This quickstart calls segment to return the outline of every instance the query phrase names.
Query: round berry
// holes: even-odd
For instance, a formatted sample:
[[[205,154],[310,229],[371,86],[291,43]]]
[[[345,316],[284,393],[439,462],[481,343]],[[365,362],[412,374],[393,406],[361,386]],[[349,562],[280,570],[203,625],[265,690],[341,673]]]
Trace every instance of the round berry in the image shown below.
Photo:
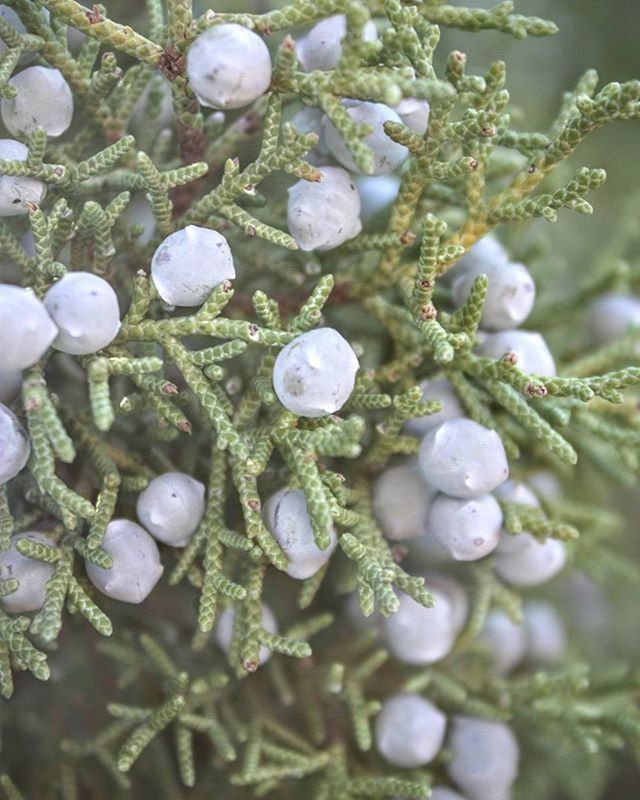
[[[210,229],[192,225],[188,225],[166,237],[156,250],[153,256],[151,266],[151,276],[159,295],[168,304],[178,306],[198,306],[204,302],[215,287],[236,277],[232,255],[225,237],[219,233]]]
[[[216,641],[222,650],[228,655],[231,649],[235,616],[235,610],[233,606],[227,606],[220,614],[217,620],[214,633]],[[261,603],[261,627],[267,632],[273,634],[278,634],[278,628],[276,620],[272,611],[268,605]],[[259,650],[259,663],[262,665],[268,661],[271,655],[271,651],[266,646],[261,646]]]
[[[74,108],[73,97],[70,87],[59,70],[42,66],[32,66],[14,75],[7,83],[16,90],[16,96],[12,98],[3,97],[0,101],[0,113],[7,130],[13,135],[25,139],[40,128],[49,136],[56,137],[64,133],[70,126]]]
[[[406,422],[404,428],[406,432],[412,435],[421,437],[445,421],[458,418],[464,416],[464,410],[455,391],[448,380],[444,378],[435,378],[425,380],[420,383],[422,394],[421,401],[439,401],[442,406],[441,411],[412,419]]]
[[[318,142],[313,148],[306,153],[304,157],[306,161],[314,165],[325,165],[330,159],[330,155],[324,143],[324,130],[323,125],[324,113],[318,108],[305,106],[298,110],[292,119],[292,123],[299,134],[315,133],[319,137]]]
[[[123,219],[128,227],[137,226],[142,229],[141,233],[133,238],[134,243],[144,248],[152,239],[156,230],[156,221],[149,201],[144,193],[138,192],[133,195],[129,204],[123,214]]]
[[[429,121],[430,109],[429,103],[425,100],[409,97],[402,100],[394,108],[402,123],[407,127],[420,134],[424,134],[427,130]]]
[[[197,36],[188,49],[186,70],[189,83],[202,105],[218,109],[236,109],[251,103],[267,90],[271,81],[272,66],[268,48],[260,36],[243,26],[233,23],[227,23],[212,26]]]
[[[602,345],[616,340],[633,328],[640,326],[640,298],[627,294],[616,292],[611,292],[596,298],[590,305],[587,312],[587,326],[591,337],[594,343]]]
[[[519,664],[525,654],[527,646],[525,630],[522,624],[516,624],[503,610],[495,609],[488,614],[478,640],[490,656],[495,672],[501,676],[507,675]]]
[[[0,326],[0,363],[5,370],[22,370],[33,365],[43,356],[58,334],[58,330],[43,304],[30,289],[25,289],[12,285],[0,284],[0,318],[3,322]]]
[[[420,445],[419,462],[425,479],[442,492],[453,497],[472,498],[489,493],[508,478],[508,465],[505,450],[499,435],[494,431],[486,428],[471,420],[464,418],[447,420],[427,434]]]
[[[32,612],[40,609],[44,603],[47,583],[54,573],[54,565],[46,562],[35,560],[21,554],[17,548],[17,544],[21,539],[26,539],[51,546],[53,542],[46,535],[40,532],[24,532],[12,536],[9,550],[0,551],[0,581],[8,579],[15,579],[19,582],[18,589],[0,598],[0,608],[9,613],[19,614]]]
[[[511,503],[533,507],[539,507],[540,503],[536,495],[524,482],[508,479],[495,490],[495,494],[502,500]]]
[[[303,580],[312,576],[327,563],[337,544],[336,532],[331,528],[330,544],[325,550],[320,549],[316,543],[307,508],[306,496],[302,490],[285,488],[272,495],[266,503],[264,513],[266,526],[280,546],[288,562],[286,573],[293,578]]]
[[[26,34],[27,30],[17,12],[12,8],[5,4],[0,4],[0,16],[15,29],[18,34]],[[18,63],[23,64],[27,63],[35,58],[37,54],[35,51],[23,51],[20,56]],[[45,22],[49,23],[50,17],[49,9],[39,8],[39,12],[43,18]],[[6,52],[7,46],[4,40],[0,39],[0,57]]]
[[[416,466],[410,463],[388,468],[377,478],[373,486],[372,497],[372,505],[375,516],[386,538],[393,541],[403,541],[421,536],[424,532],[434,492],[425,482]]]
[[[566,550],[562,541],[549,538],[543,542],[536,539],[530,534],[525,532],[512,537],[510,544],[511,551],[507,553],[498,550],[495,557],[495,569],[499,577],[508,583],[518,586],[535,586],[548,582],[564,568],[566,561]]]
[[[385,700],[375,720],[375,741],[377,749],[386,761],[395,766],[403,768],[416,768],[428,764],[439,752],[443,743],[446,725],[446,717],[437,707],[418,694],[408,693],[400,693]]]
[[[473,561],[484,557],[495,549],[499,541],[503,519],[500,507],[496,500],[489,494],[469,499],[463,499],[439,494],[432,503],[429,513],[427,528],[428,533],[439,541],[453,559],[463,561]]]
[[[85,566],[88,577],[97,589],[107,596],[120,601],[135,604],[143,602],[153,589],[163,573],[159,552],[155,540],[142,527],[127,519],[116,519],[108,524],[101,546],[112,559],[112,566],[108,569],[103,569],[85,559]]]
[[[0,403],[9,403],[17,396],[21,389],[23,377],[21,370],[12,370],[0,369]]]
[[[153,479],[138,497],[136,509],[138,518],[143,527],[157,540],[175,547],[183,547],[187,545],[203,517],[205,506],[205,488],[203,484],[186,474],[178,472],[166,472]]]
[[[371,126],[372,132],[364,139],[364,143],[372,150],[374,161],[372,175],[381,175],[393,172],[404,162],[408,155],[408,149],[394,141],[384,132],[384,123],[388,121],[401,122],[400,118],[397,113],[384,104],[369,102],[359,102],[346,108],[348,114],[355,123]],[[355,172],[362,172],[358,167],[348,145],[328,118],[324,120],[326,145],[336,159],[346,168]]]
[[[367,176],[363,175],[357,175],[354,180],[360,197],[361,207],[360,217],[363,224],[367,224],[371,222],[384,212],[388,211],[398,195],[400,180],[398,176],[394,175]]]
[[[406,663],[419,665],[435,663],[445,657],[452,649],[459,630],[459,621],[455,598],[442,586],[437,586],[433,581],[427,583],[428,589],[434,595],[435,603],[434,607],[426,608],[407,595],[400,594],[398,611],[382,621],[383,635],[387,645],[392,653],[398,660]]]
[[[529,474],[527,478],[528,482],[535,490],[540,497],[547,500],[555,500],[560,499],[562,492],[562,485],[556,476],[550,470],[538,470]]]
[[[540,504],[537,497],[524,483],[509,479],[495,490],[496,497],[509,503],[524,505],[532,507],[539,507]],[[527,546],[528,540],[522,538],[518,535],[510,534],[504,530],[496,550],[496,554],[513,554],[519,552]]]
[[[518,772],[519,750],[517,740],[509,727],[502,723],[483,719],[464,716],[454,717],[449,744],[451,756],[448,766],[448,772],[453,781],[463,790],[470,800],[502,800],[517,777]]]
[[[5,217],[23,215],[29,213],[29,204],[39,205],[46,195],[46,185],[38,179],[22,176],[0,175],[0,217]],[[28,148],[20,142],[10,139],[0,139],[0,160],[27,161]]]
[[[544,376],[556,376],[556,370],[555,361],[541,333],[517,330],[506,330],[486,335],[477,350],[482,355],[496,359],[502,358],[506,353],[515,353],[517,360],[516,364],[519,369],[526,374]]]
[[[0,486],[12,479],[26,466],[30,453],[30,443],[26,432],[14,414],[4,405],[0,402]]]
[[[488,280],[488,286],[481,318],[482,326],[489,330],[498,330],[511,329],[523,323],[532,311],[535,300],[535,285],[527,268],[522,263],[498,262],[488,268],[479,270],[472,268],[465,269],[452,283],[452,297],[455,304],[460,306],[467,300],[476,277],[486,273]]]
[[[566,632],[562,620],[553,605],[547,602],[530,600],[523,604],[523,619],[526,642],[527,657],[536,664],[545,665],[553,665],[562,659],[566,652],[567,642]]]
[[[437,591],[447,596],[451,607],[453,623],[456,635],[461,631],[465,624],[469,613],[469,601],[466,593],[460,584],[451,578],[441,574],[432,572],[428,572],[425,577],[430,592]]]
[[[361,231],[360,211],[360,199],[356,188],[348,173],[341,168],[328,166],[320,168],[322,178],[319,182],[300,180],[288,190],[287,219],[288,229],[301,250],[331,250],[355,236]]]
[[[472,271],[476,274],[488,274],[495,266],[507,264],[509,259],[507,252],[498,239],[491,235],[486,235],[475,243],[455,264],[452,269],[452,277],[457,278],[464,272],[468,270]]]
[[[429,800],[466,800],[460,795],[447,787],[439,786],[434,786],[429,797]]]
[[[74,355],[85,355],[97,352],[110,344],[117,335],[120,325],[120,313],[117,295],[107,281],[94,274],[80,271],[69,272],[52,286],[47,292],[43,302],[49,314],[57,326],[59,333],[53,343],[54,347],[62,352]]]
[[[318,328],[299,335],[281,350],[274,365],[273,384],[276,395],[286,409],[299,416],[313,418],[335,413],[346,403],[353,390],[359,365],[357,357],[348,342],[333,328]]]
[[[312,27],[308,34],[299,40],[297,46],[298,59],[304,71],[321,70],[330,70],[336,68],[342,53],[342,41],[347,33],[346,18],[344,14],[337,14],[322,20]],[[377,33],[374,23],[369,20],[365,25],[362,31],[362,40],[366,42],[373,41],[377,38]]]

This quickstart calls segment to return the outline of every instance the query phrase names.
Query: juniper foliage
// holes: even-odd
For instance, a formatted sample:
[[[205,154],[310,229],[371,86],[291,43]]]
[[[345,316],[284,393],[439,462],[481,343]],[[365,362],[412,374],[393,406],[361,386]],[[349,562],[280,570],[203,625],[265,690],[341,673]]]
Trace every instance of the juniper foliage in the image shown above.
[[[68,270],[84,269],[108,278],[127,311],[116,339],[100,353],[78,358],[51,352],[26,372],[15,408],[25,422],[32,445],[29,467],[0,491],[0,549],[6,549],[13,533],[40,526],[53,533],[51,546],[22,540],[21,554],[55,565],[42,609],[31,617],[0,614],[0,789],[6,797],[186,796],[186,786],[197,796],[251,797],[425,798],[446,773],[446,751],[427,769],[404,771],[386,767],[372,747],[372,720],[389,691],[419,691],[445,711],[510,722],[522,746],[519,798],[598,798],[614,763],[611,751],[640,752],[639,673],[634,667],[590,666],[577,651],[559,668],[496,678],[476,639],[492,607],[520,618],[522,596],[495,576],[490,559],[458,568],[470,592],[469,619],[448,659],[426,668],[401,667],[370,631],[354,637],[342,599],[356,590],[362,614],[390,616],[402,591],[427,608],[434,601],[420,568],[383,536],[372,508],[372,483],[385,466],[417,452],[418,440],[406,434],[404,422],[439,411],[439,403],[423,401],[418,383],[433,374],[449,378],[468,417],[500,433],[516,478],[551,469],[564,481],[562,494],[536,508],[503,502],[506,530],[565,540],[572,566],[609,580],[638,579],[614,538],[623,525],[617,513],[573,496],[571,482],[637,484],[640,420],[632,391],[640,381],[640,334],[634,330],[613,344],[559,349],[558,376],[526,375],[513,358],[489,359],[474,350],[488,281],[478,277],[463,308],[452,306],[447,272],[473,244],[497,227],[592,213],[591,195],[605,180],[604,170],[576,164],[573,155],[586,137],[605,124],[640,118],[640,80],[602,85],[591,70],[564,97],[549,129],[534,132],[512,122],[505,64],[497,59],[481,75],[468,72],[464,52],[451,51],[441,72],[435,65],[441,31],[497,31],[517,39],[554,34],[554,22],[519,14],[510,0],[485,10],[430,0],[412,5],[396,0],[297,0],[269,10],[194,14],[190,0],[148,0],[135,30],[106,6],[86,7],[73,0],[8,0],[27,30],[22,34],[1,17],[0,96],[13,97],[9,80],[24,53],[60,71],[74,92],[74,127],[58,141],[33,132],[26,161],[0,161],[0,175],[35,177],[47,185],[47,198],[27,214],[35,249],[24,249],[20,220],[0,222],[0,246],[39,298]],[[407,97],[429,100],[431,117],[425,135],[391,121],[384,132],[410,150],[390,212],[335,251],[302,253],[286,227],[286,184],[320,177],[307,155],[319,142],[316,134],[297,131],[291,115],[301,107],[320,109],[342,135],[362,173],[371,172],[372,154],[341,101],[348,97],[394,105]],[[149,599],[134,611],[98,596],[86,580],[83,560],[109,567],[102,540],[112,517],[135,517],[136,496],[156,474],[171,469],[189,472],[207,485],[206,513],[187,548],[162,550],[166,576]],[[341,413],[318,419],[299,419],[279,405],[270,382],[275,357],[286,343],[326,320],[355,343],[362,364],[355,390]],[[247,109],[226,114],[201,108],[185,76],[185,53],[200,32],[233,21],[265,37],[275,64],[270,89]],[[224,232],[233,253],[238,278],[215,289],[198,310],[173,310],[160,302],[148,273],[152,254],[163,237],[191,223]],[[299,585],[282,574],[287,560],[260,515],[263,501],[284,484],[304,490],[316,542],[324,548],[335,525],[339,545],[329,565]],[[622,257],[632,235],[625,221],[612,239],[621,252],[598,259],[569,297],[545,293],[528,324],[546,332],[571,322],[593,296],[634,282]],[[304,72],[296,59],[296,41],[310,24],[338,12],[346,15],[347,35],[335,70]],[[231,604],[235,611],[232,643],[225,661],[212,636],[218,614]],[[268,633],[259,622],[263,598],[274,607],[283,633]],[[128,214],[142,194],[154,220],[151,234]],[[34,751],[47,766],[36,776],[27,769]],[[369,19],[379,28],[375,42],[361,39]],[[70,47],[69,31],[83,33],[82,45]],[[259,667],[261,646],[274,653]],[[0,596],[17,588],[5,579]]]

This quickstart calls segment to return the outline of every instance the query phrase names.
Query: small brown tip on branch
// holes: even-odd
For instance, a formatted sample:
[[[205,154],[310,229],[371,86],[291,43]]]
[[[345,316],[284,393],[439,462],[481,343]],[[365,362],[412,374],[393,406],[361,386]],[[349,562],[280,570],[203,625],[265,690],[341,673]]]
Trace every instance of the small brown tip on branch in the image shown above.
[[[93,4],[92,8],[85,12],[85,16],[90,24],[97,24],[103,22],[105,18],[101,13],[98,4]]]

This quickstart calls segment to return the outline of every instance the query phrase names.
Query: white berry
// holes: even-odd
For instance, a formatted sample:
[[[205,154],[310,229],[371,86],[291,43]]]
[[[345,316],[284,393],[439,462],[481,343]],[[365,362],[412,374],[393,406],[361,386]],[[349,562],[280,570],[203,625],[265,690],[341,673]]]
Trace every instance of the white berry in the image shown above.
[[[502,484],[495,490],[495,494],[501,499],[507,502],[534,507],[539,507],[540,503],[536,495],[525,483],[511,479],[509,479]]]
[[[228,655],[231,649],[235,616],[235,610],[233,606],[227,606],[220,614],[216,622],[214,633],[216,641],[222,650]],[[261,603],[261,627],[267,632],[273,634],[278,634],[278,628],[276,620],[270,607],[264,603]],[[271,655],[271,651],[265,646],[261,646],[259,650],[259,663],[264,664],[268,661]]]
[[[101,277],[91,273],[79,271],[68,273],[50,287],[44,298],[44,305],[57,326],[59,333],[53,344],[56,349],[72,355],[86,355],[102,349],[112,342],[118,332],[120,325],[120,313],[117,296],[110,284]]]
[[[314,165],[325,165],[330,159],[329,153],[324,143],[324,129],[323,125],[324,113],[318,108],[305,106],[298,110],[292,119],[292,123],[299,134],[315,133],[318,137],[318,143],[310,150],[306,153],[304,157],[306,161]]]
[[[47,583],[54,573],[54,564],[32,559],[23,555],[18,551],[16,546],[19,541],[25,539],[50,546],[54,543],[45,534],[38,532],[24,532],[12,536],[10,549],[0,552],[0,580],[15,579],[19,582],[18,588],[13,592],[0,598],[0,608],[7,612],[16,614],[27,613],[39,610],[44,603]]]
[[[460,584],[453,579],[440,573],[428,572],[425,576],[426,584],[431,592],[439,592],[447,596],[451,609],[453,623],[456,635],[461,631],[465,624],[469,613],[469,601],[466,593]]]
[[[527,478],[528,482],[536,491],[539,496],[547,500],[556,500],[560,498],[562,494],[562,485],[556,476],[550,470],[538,470],[529,474]]]
[[[392,653],[398,660],[411,664],[429,664],[434,663],[445,657],[453,647],[459,628],[455,599],[447,591],[431,582],[427,581],[427,587],[434,597],[436,605],[427,609],[407,595],[400,594],[398,611],[383,620],[383,635],[387,645]]]
[[[429,800],[466,800],[456,792],[446,787],[438,786],[434,786],[430,795]]]
[[[325,550],[320,549],[316,543],[308,512],[306,496],[302,490],[285,488],[277,492],[267,500],[264,512],[266,526],[280,546],[288,562],[286,573],[293,578],[301,580],[311,577],[328,562],[337,544],[337,537],[332,527],[329,546]]]
[[[317,182],[301,179],[288,190],[287,217],[288,229],[301,250],[331,250],[355,236],[361,231],[360,211],[360,200],[357,189],[348,173],[341,168],[328,166],[319,169],[323,179]]]
[[[12,401],[18,394],[22,385],[23,375],[21,370],[7,369],[0,369],[0,403],[7,403]]]
[[[122,216],[128,227],[137,226],[142,228],[141,233],[133,239],[135,244],[143,247],[149,243],[153,237],[156,230],[156,221],[149,201],[144,193],[138,192],[133,195],[129,204]]]
[[[437,539],[453,559],[463,561],[472,561],[482,558],[494,550],[498,543],[503,519],[500,507],[496,500],[489,494],[469,499],[454,498],[444,494],[439,494],[432,503],[429,513],[427,528],[429,534]]]
[[[372,505],[375,516],[386,538],[393,541],[401,541],[416,538],[424,533],[430,506],[435,492],[426,484],[415,464],[409,463],[389,468],[382,472],[373,485],[372,498]]]
[[[226,23],[209,27],[195,39],[188,49],[186,69],[188,80],[202,105],[218,109],[236,109],[251,103],[266,91],[271,81],[272,66],[268,48],[260,36],[243,26],[233,23]]]
[[[527,268],[522,263],[496,262],[490,267],[479,269],[469,268],[462,272],[452,283],[452,297],[455,304],[460,306],[467,300],[476,277],[485,273],[489,281],[481,318],[482,326],[489,330],[502,330],[517,327],[525,321],[533,308],[535,300],[535,285]]]
[[[463,790],[470,800],[496,800],[505,796],[518,775],[519,750],[517,741],[511,729],[505,724],[489,720],[464,716],[454,717],[450,741],[451,759],[448,765],[448,772],[453,781]]]
[[[495,496],[501,500],[511,503],[533,507],[539,507],[539,501],[535,494],[522,482],[511,480],[507,480],[495,490]],[[528,545],[529,540],[518,535],[512,535],[504,530],[500,541],[496,549],[496,554],[513,554],[519,552]]]
[[[455,264],[452,270],[452,277],[456,278],[466,271],[469,270],[479,274],[487,273],[500,264],[504,265],[508,263],[508,255],[502,244],[493,235],[486,235],[475,243]]]
[[[594,342],[601,345],[614,341],[631,329],[640,326],[640,298],[635,296],[618,292],[611,292],[596,298],[589,306],[586,319],[589,333]]]
[[[236,277],[231,252],[224,235],[210,229],[192,225],[188,225],[166,237],[156,250],[153,256],[151,266],[151,275],[155,286],[161,298],[170,305],[183,306],[198,306],[204,302],[215,287]]]
[[[398,195],[400,180],[397,175],[385,175],[373,176],[357,175],[354,180],[360,197],[361,207],[360,217],[364,225],[371,222],[380,214],[388,210]]]
[[[394,108],[404,125],[420,134],[424,134],[428,127],[430,108],[428,101],[410,97],[402,100]]]
[[[116,519],[108,524],[101,546],[112,559],[112,566],[108,569],[103,569],[85,559],[85,566],[88,577],[98,590],[113,599],[134,604],[142,603],[153,589],[163,573],[157,544],[147,531],[132,521],[125,519]]]
[[[43,304],[30,289],[25,289],[12,285],[0,284],[0,318],[3,322],[0,326],[0,363],[3,369],[21,370],[33,365],[41,358],[57,336],[58,330]]]
[[[516,624],[502,609],[494,609],[488,614],[478,640],[490,656],[496,673],[502,676],[506,675],[514,669],[524,657],[527,647],[525,630],[522,624]]]
[[[20,34],[26,34],[27,30],[17,12],[5,4],[0,4],[0,16],[7,22]],[[23,64],[33,60],[37,54],[34,50],[26,52],[22,51],[18,63]],[[40,8],[39,11],[45,22],[49,23],[50,17],[50,13],[48,9]],[[0,57],[6,52],[7,46],[4,40],[0,39]]]
[[[317,417],[335,413],[346,403],[353,390],[359,365],[357,357],[348,342],[333,328],[318,328],[307,332],[295,338],[280,351],[274,365],[273,384],[276,395],[285,408],[298,416]]]
[[[4,405],[0,402],[0,487],[15,476],[26,466],[30,452],[30,443],[26,432],[14,414]]]
[[[178,472],[166,472],[153,479],[138,497],[136,509],[138,518],[142,526],[157,540],[172,546],[179,547],[186,546],[197,528],[204,514],[205,502],[205,488],[203,484],[186,474]]]
[[[527,657],[536,664],[551,665],[561,660],[565,653],[567,644],[566,632],[561,618],[555,608],[548,602],[531,600],[524,603],[523,610],[524,629],[526,638]]]
[[[408,154],[407,148],[392,140],[384,130],[384,123],[388,121],[401,122],[400,118],[397,113],[384,104],[369,102],[359,102],[346,108],[348,114],[354,122],[371,126],[373,130],[369,135],[365,137],[364,142],[371,150],[373,154],[374,164],[371,175],[381,175],[393,172],[404,162]],[[348,145],[328,118],[324,120],[326,145],[336,159],[346,168],[355,172],[363,172],[358,167]]]
[[[444,378],[425,379],[419,384],[422,392],[421,401],[439,401],[442,406],[441,410],[435,413],[412,419],[406,422],[404,427],[405,431],[412,435],[421,437],[445,421],[464,416],[464,410],[455,391],[448,380]]]
[[[7,83],[17,91],[15,98],[1,98],[0,103],[0,111],[4,124],[12,135],[22,138],[26,138],[37,130],[42,128],[49,137],[58,137],[70,127],[74,108],[72,92],[61,72],[57,69],[40,66],[32,66],[14,75]]]
[[[312,27],[308,34],[300,39],[297,44],[297,57],[304,71],[321,70],[330,70],[336,68],[342,53],[342,42],[347,33],[346,18],[344,14],[337,14],[322,20]],[[366,42],[373,41],[377,38],[377,33],[374,23],[369,20],[365,25],[362,31],[362,40]]]
[[[23,215],[29,213],[29,204],[40,204],[46,195],[46,185],[38,179],[22,176],[0,175],[0,217]],[[0,160],[8,160],[27,161],[28,148],[20,142],[10,139],[0,139]]]
[[[444,493],[455,497],[468,498],[477,497],[489,493],[503,482],[508,476],[508,464],[503,444],[499,436],[495,431],[488,429],[469,419],[460,418],[446,421],[426,435],[420,446],[419,460],[423,475],[428,482]]]
[[[497,575],[508,583],[518,586],[536,586],[547,582],[557,575],[564,567],[566,562],[566,550],[563,542],[549,538],[545,542],[540,542],[528,533],[522,533],[512,537],[511,547],[515,552],[506,553],[497,551],[495,558],[495,567]]]
[[[556,368],[554,359],[544,339],[540,333],[520,330],[504,330],[499,332],[488,334],[484,337],[477,351],[482,355],[497,359],[508,353],[515,353],[517,357],[516,367],[526,374],[544,376],[556,376]]]
[[[436,706],[419,695],[411,693],[400,693],[385,700],[375,720],[375,741],[377,749],[386,761],[395,766],[403,768],[415,768],[426,765],[437,755],[442,746],[446,725],[446,717]]]

